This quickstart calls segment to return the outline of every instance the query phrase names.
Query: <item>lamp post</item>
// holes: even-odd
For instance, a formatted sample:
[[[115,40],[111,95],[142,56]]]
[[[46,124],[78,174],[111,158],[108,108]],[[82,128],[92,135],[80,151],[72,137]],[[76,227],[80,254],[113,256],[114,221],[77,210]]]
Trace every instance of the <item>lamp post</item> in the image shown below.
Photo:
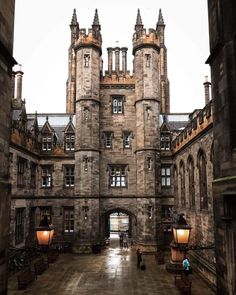
[[[176,223],[174,223],[172,227],[174,240],[172,241],[170,245],[171,249],[171,260],[169,264],[167,266],[167,270],[171,272],[177,272],[181,270],[182,268],[182,262],[185,257],[186,257],[186,253],[189,241],[191,229],[191,226],[187,224],[187,223],[184,217],[183,218],[184,214],[179,214]]]
[[[50,245],[51,244],[54,232],[54,228],[52,224],[50,224],[48,219],[45,215],[41,221],[39,226],[35,228],[36,236],[38,245],[43,247],[48,248]]]

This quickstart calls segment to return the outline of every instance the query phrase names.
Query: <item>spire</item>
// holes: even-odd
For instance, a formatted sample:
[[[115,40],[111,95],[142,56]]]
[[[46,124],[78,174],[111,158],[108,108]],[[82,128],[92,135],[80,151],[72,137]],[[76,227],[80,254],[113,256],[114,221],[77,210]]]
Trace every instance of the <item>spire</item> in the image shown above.
[[[100,23],[99,22],[98,11],[99,10],[95,9],[95,13],[93,22],[92,27],[94,31],[100,31],[101,29]]]
[[[142,21],[140,11],[140,9],[138,9],[137,15],[136,26],[142,26]]]
[[[159,9],[159,15],[158,19],[157,26],[164,25],[165,25],[162,13],[161,9]]]
[[[137,36],[138,39],[142,34],[143,28],[143,26],[140,12],[140,9],[138,9],[136,22],[135,29]]]
[[[73,12],[72,18],[70,26],[71,30],[71,43],[74,43],[78,36],[79,28],[79,24],[77,20],[76,9],[74,9]]]
[[[76,8],[75,10],[74,8],[71,22],[71,26],[79,26],[78,22],[77,21]]]

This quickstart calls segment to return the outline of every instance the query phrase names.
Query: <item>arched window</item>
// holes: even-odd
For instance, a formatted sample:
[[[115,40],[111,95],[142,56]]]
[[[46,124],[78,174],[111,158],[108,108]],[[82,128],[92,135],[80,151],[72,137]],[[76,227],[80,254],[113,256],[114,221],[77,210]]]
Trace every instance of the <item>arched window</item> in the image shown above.
[[[184,163],[181,159],[180,166],[180,171],[179,169],[180,177],[180,182],[181,198],[181,206],[184,207],[186,206],[185,188],[185,170]]]
[[[196,207],[195,206],[195,195],[194,178],[194,164],[192,156],[189,156],[188,161],[188,172],[189,188],[189,196],[190,208]]]
[[[199,184],[200,202],[200,209],[206,209],[208,208],[207,191],[207,182],[206,163],[206,158],[205,154],[203,150],[200,150],[198,154],[198,164],[199,180]]]

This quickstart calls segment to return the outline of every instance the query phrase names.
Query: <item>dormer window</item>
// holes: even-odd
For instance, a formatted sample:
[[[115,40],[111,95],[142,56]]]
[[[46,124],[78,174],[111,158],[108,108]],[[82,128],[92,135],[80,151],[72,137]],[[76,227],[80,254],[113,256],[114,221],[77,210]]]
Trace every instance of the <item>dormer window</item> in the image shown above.
[[[168,134],[161,134],[161,150],[170,150],[170,135]]]
[[[51,151],[52,149],[52,138],[50,134],[50,136],[46,135],[48,136],[43,136],[42,139],[42,150],[45,151]]]
[[[66,134],[65,137],[65,150],[68,151],[74,151],[75,147],[75,135],[73,134]]]
[[[112,113],[115,114],[123,114],[123,97],[119,96],[115,96],[113,97],[112,98]]]

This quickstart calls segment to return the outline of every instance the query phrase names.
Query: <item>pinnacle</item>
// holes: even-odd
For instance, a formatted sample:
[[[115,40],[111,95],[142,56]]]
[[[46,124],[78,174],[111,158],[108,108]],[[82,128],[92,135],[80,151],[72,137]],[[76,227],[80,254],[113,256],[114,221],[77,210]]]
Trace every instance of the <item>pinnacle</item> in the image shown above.
[[[140,9],[138,9],[136,23],[136,25],[142,25],[142,21],[140,11]]]
[[[164,25],[164,21],[161,9],[159,9],[159,14],[158,21],[157,25]]]
[[[95,14],[93,22],[93,25],[99,25],[97,26],[101,25],[99,23],[98,12],[96,8],[95,10]]]
[[[73,25],[77,26],[78,24],[77,20],[76,9],[74,9],[73,12],[71,23],[71,25]]]

